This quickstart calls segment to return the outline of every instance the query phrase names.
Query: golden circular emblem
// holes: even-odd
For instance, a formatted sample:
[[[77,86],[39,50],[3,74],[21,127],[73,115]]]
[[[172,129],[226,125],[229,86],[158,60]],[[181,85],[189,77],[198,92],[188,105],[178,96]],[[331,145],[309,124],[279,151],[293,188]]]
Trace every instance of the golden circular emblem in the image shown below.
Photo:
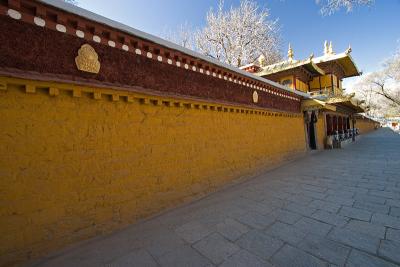
[[[258,97],[259,99],[257,91],[254,91],[253,94],[253,101],[254,103],[258,103]]]
[[[94,49],[93,47],[88,44],[85,44],[81,46],[81,47],[78,51],[78,55],[75,59],[76,65],[79,70],[92,73],[98,73],[100,69],[100,63],[98,59],[98,55]]]

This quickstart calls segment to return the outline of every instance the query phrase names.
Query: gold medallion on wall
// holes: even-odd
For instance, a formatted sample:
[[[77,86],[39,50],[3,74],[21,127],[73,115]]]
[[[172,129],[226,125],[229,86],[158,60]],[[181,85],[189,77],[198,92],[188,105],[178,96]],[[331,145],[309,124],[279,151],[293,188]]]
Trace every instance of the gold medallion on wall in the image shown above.
[[[81,46],[81,47],[78,51],[78,55],[75,59],[75,62],[78,69],[85,72],[94,73],[96,74],[99,73],[100,67],[100,63],[98,59],[98,55],[94,49],[93,47],[88,44],[85,44]]]
[[[253,101],[254,103],[258,103],[258,99],[259,97],[257,91],[254,91],[253,94]]]

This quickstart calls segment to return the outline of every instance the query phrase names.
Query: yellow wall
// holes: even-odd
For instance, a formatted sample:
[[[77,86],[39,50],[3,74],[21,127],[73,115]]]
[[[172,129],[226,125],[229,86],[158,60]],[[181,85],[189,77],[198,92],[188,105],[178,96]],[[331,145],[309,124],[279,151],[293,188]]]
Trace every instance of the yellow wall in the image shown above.
[[[325,89],[329,91],[329,93],[332,93],[332,87],[333,87],[333,93],[336,95],[340,95],[343,93],[341,81],[333,74],[328,74],[318,77],[314,77],[312,81],[310,83],[310,87],[311,85],[310,91],[322,90],[326,90]],[[333,82],[333,86],[332,86],[332,82]]]
[[[318,119],[316,124],[316,128],[317,134],[316,132],[317,140],[317,148],[320,149],[324,149],[325,139],[326,135],[325,134],[325,115],[321,112],[319,112]]]
[[[297,79],[296,80],[296,89],[300,91],[307,92],[308,92],[308,85],[305,83]]]
[[[66,244],[111,231],[142,218],[215,190],[222,185],[239,177],[278,163],[305,152],[304,122],[301,114],[286,114],[196,102],[148,96],[120,91],[10,79],[0,78],[0,123],[2,133],[0,137],[0,204],[0,262],[10,263],[39,256],[62,247]]]
[[[368,119],[357,118],[355,127],[359,129],[360,133],[360,134],[364,134],[370,132],[375,129],[379,126],[379,123],[373,121]]]
[[[332,84],[331,75],[329,74],[327,75],[321,76],[321,87],[323,90],[326,86],[328,88],[332,86]]]
[[[310,91],[313,90],[320,90],[320,86],[319,77],[314,77],[312,81],[310,83]]]

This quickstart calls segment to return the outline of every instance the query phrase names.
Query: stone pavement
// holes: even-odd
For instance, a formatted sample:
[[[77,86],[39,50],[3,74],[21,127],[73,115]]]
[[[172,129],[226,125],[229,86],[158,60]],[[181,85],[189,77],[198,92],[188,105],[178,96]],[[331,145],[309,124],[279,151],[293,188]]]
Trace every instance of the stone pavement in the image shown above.
[[[228,188],[195,202],[176,209],[108,236],[94,239],[57,254],[34,265],[39,266],[231,266],[358,266],[362,267],[383,266],[400,266],[400,136],[387,129],[381,129],[363,137],[357,142],[341,150],[331,150],[313,154],[247,181]]]

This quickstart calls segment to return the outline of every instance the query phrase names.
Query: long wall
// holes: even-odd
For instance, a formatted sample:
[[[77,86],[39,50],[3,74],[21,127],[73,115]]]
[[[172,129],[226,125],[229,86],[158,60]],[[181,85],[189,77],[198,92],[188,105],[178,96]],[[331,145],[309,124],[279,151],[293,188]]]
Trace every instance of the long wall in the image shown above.
[[[213,191],[230,181],[259,169],[275,165],[305,152],[304,131],[304,121],[301,114],[277,112],[204,102],[146,95],[131,92],[0,77],[0,113],[2,133],[0,137],[0,185],[1,191],[0,204],[0,263],[10,263],[40,256],[70,243],[113,230],[183,202]]]
[[[368,118],[367,118],[359,116],[357,117],[356,118],[356,123],[355,127],[359,129],[360,133],[361,134],[365,134],[374,130],[378,128],[379,127],[379,123]]]
[[[76,7],[68,9],[61,2],[26,0],[0,1],[0,122],[0,191],[0,264],[12,264],[39,257],[61,248],[67,244],[112,231],[176,205],[214,191],[227,183],[281,163],[306,152],[304,121],[300,105],[304,94],[288,90],[282,86],[225,65],[161,40],[98,17]]]

